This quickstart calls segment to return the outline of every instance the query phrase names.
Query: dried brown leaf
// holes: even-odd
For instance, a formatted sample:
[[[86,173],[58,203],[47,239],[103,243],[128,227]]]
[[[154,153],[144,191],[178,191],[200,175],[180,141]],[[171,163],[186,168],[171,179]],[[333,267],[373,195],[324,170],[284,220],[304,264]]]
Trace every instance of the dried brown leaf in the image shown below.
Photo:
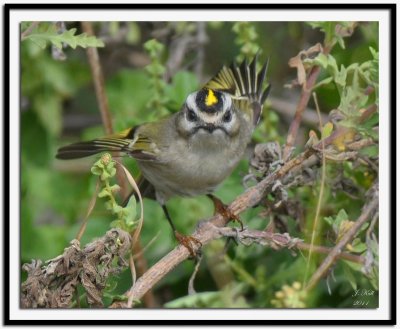
[[[86,291],[88,304],[94,307],[101,307],[103,291],[109,276],[120,272],[122,268],[128,266],[123,258],[130,249],[131,236],[125,231],[118,229],[112,229],[106,233],[104,237],[100,238],[89,244],[82,251],[78,240],[71,241],[71,245],[65,249],[63,254],[46,262],[46,266],[43,267],[41,261],[34,261],[30,264],[24,264],[22,268],[29,274],[26,280],[22,285],[21,294],[21,304],[23,308],[65,308],[70,306],[75,294],[78,284],[82,285]],[[112,261],[117,256],[119,265],[115,266]]]
[[[317,42],[317,44],[305,50],[300,51],[295,57],[290,58],[288,65],[293,68],[297,68],[297,76],[298,84],[304,87],[305,89],[305,85],[307,78],[307,70],[309,69],[304,63],[305,59],[314,57],[323,51],[323,48],[321,44]]]

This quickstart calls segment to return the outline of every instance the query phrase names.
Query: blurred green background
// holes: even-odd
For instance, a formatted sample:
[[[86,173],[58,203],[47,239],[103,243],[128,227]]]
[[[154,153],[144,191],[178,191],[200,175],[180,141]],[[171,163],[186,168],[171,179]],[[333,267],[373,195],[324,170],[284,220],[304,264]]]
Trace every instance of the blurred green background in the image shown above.
[[[254,142],[277,141],[283,145],[300,93],[299,88],[284,88],[296,78],[296,70],[288,67],[288,61],[302,50],[324,40],[324,33],[303,22],[259,22],[238,24],[230,22],[103,22],[94,24],[96,36],[104,42],[104,47],[98,49],[105,76],[107,94],[115,132],[147,121],[151,121],[179,110],[189,92],[195,91],[224,65],[260,50],[261,60],[269,59],[268,80],[273,86],[261,123],[254,136]],[[57,148],[72,142],[94,138],[104,134],[85,49],[65,47],[61,56],[51,47],[42,48],[37,42],[28,39],[21,42],[21,265],[33,259],[47,260],[60,254],[75,236],[84,217],[96,184],[96,177],[91,175],[90,168],[96,157],[73,161],[61,161],[54,159]],[[156,307],[276,307],[277,292],[295,289],[294,282],[303,282],[307,255],[287,250],[276,251],[267,247],[256,245],[248,246],[228,244],[227,253],[223,252],[225,242],[221,240],[208,245],[203,250],[205,257],[195,281],[195,287],[199,294],[186,298],[188,282],[194,267],[193,261],[185,261],[163,279],[153,290]],[[306,296],[301,296],[297,307],[353,307],[351,295],[356,287],[372,287],[368,279],[354,270],[349,262],[339,262],[331,276]],[[145,256],[149,267],[177,245],[158,203],[145,199],[145,219],[141,237],[142,246],[146,246]],[[346,41],[346,49],[336,44],[331,53],[340,66],[363,62],[371,58],[369,47],[378,48],[378,25],[374,23],[361,23]],[[297,215],[279,215],[283,227],[292,235],[308,240],[310,236],[309,227],[314,215],[317,199],[317,190],[310,185],[288,191],[290,199],[299,205]],[[197,222],[212,215],[213,209],[211,202],[205,196],[191,199],[174,198],[167,205],[179,231],[188,234],[194,231]],[[322,212],[323,216],[335,216],[342,207],[351,218],[357,218],[364,199],[350,200],[344,192],[326,192]],[[246,158],[215,194],[227,204],[244,191],[242,179],[249,172]],[[99,201],[90,217],[88,226],[82,240],[83,245],[106,232],[113,218]],[[261,208],[253,208],[241,215],[242,222],[251,228],[264,229],[275,216],[267,213]],[[325,113],[337,107],[340,99],[332,83],[317,89],[320,109]],[[113,281],[117,284],[110,294],[124,293],[131,285],[129,268]],[[318,244],[330,246],[335,242],[329,239],[328,228],[323,223],[317,240]],[[306,140],[309,129],[319,127],[304,126],[298,142],[299,151]],[[124,163],[136,178],[138,172],[133,159],[125,159]],[[324,256],[316,254],[310,269],[312,273]],[[67,22],[65,29],[76,28],[81,33],[79,22]],[[284,101],[288,110],[273,108],[278,101]],[[41,23],[40,28],[44,31],[51,23]],[[30,22],[22,23],[22,30],[28,27]],[[377,307],[377,299],[367,307]],[[319,80],[323,80],[328,73],[322,72]],[[353,175],[362,175],[361,169]],[[147,41],[157,39],[155,44]]]

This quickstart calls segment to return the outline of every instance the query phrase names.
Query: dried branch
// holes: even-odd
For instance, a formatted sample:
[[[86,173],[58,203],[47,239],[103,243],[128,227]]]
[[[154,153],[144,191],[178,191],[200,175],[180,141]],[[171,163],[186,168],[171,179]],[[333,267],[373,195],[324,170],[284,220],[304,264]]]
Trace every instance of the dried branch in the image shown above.
[[[106,134],[113,134],[113,129],[112,120],[105,88],[105,82],[103,73],[100,61],[98,52],[96,47],[87,47],[87,53],[88,59],[91,69],[96,96],[104,128]],[[122,199],[126,198],[128,194],[128,191],[124,175],[120,169],[121,168],[117,168],[117,175],[118,183],[122,189],[120,191]],[[82,29],[89,37],[94,35],[92,23],[90,22],[81,22]]]
[[[301,122],[303,114],[306,108],[312,93],[312,88],[315,84],[321,70],[319,66],[314,66],[311,70],[301,94],[299,101],[297,105],[295,115],[293,120],[289,128],[289,132],[288,133],[286,143],[283,152],[283,159],[285,160],[289,158],[291,151],[296,139],[298,130]]]
[[[220,235],[224,237],[230,237],[235,238],[236,241],[248,246],[253,243],[269,246],[276,250],[284,248],[292,249],[307,250],[307,251],[328,254],[332,251],[332,248],[312,245],[304,242],[300,239],[291,237],[288,233],[281,234],[267,231],[251,230],[246,228],[242,231],[235,228],[227,227],[222,228],[215,228]],[[344,252],[338,253],[338,258],[343,259],[362,264],[366,261],[364,257]]]
[[[302,118],[304,112],[306,108],[312,93],[313,89],[322,68],[316,65],[311,68],[307,78],[304,67],[302,63],[298,63],[298,78],[299,82],[303,86],[300,98],[296,108],[295,116],[289,128],[285,146],[283,152],[283,159],[287,160],[291,154],[292,148],[295,142]],[[289,65],[295,67],[292,63],[296,61],[301,61],[301,55],[307,56],[313,53],[321,52],[326,55],[331,51],[331,47],[327,46],[323,47],[319,44],[318,44],[305,51],[300,52],[299,55],[293,58],[289,61]]]
[[[101,115],[103,124],[106,134],[111,134],[113,131],[111,115],[109,109],[108,101],[105,90],[105,84],[104,77],[100,63],[99,56],[98,52],[96,47],[87,47],[87,54],[92,73],[94,85]],[[82,29],[89,37],[94,35],[92,24],[91,22],[81,22]]]

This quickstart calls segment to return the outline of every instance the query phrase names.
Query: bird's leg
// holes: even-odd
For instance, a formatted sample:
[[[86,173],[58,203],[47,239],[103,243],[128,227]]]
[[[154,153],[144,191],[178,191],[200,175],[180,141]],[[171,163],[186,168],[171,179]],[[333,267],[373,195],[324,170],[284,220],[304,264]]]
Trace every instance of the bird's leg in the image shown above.
[[[238,215],[234,214],[220,199],[211,194],[207,194],[208,197],[213,201],[215,212],[215,214],[221,214],[224,218],[229,219],[233,221],[237,221],[240,225],[241,227],[241,231],[243,231],[243,224]]]
[[[175,237],[181,245],[182,244],[189,251],[192,258],[196,258],[197,254],[202,246],[202,242],[192,236],[188,236],[184,235],[177,231],[174,224],[173,223],[166,206],[162,204],[162,208],[167,219],[174,233]],[[193,249],[197,249],[196,251]]]

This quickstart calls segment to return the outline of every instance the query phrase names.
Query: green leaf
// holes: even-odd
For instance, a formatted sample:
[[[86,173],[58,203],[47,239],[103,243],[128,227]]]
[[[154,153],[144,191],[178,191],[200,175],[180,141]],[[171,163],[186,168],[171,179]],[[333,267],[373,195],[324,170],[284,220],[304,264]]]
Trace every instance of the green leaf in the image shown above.
[[[348,267],[352,270],[357,272],[361,272],[362,266],[362,264],[349,261],[343,260],[343,263],[348,266],[346,266],[344,267]]]
[[[110,191],[111,189],[112,193],[116,193],[120,190],[120,186],[117,184],[113,184],[115,185],[110,186]]]
[[[102,174],[104,170],[104,164],[101,159],[100,159],[96,161],[91,168],[91,172],[95,175],[99,175],[98,176]]]
[[[129,201],[125,208],[127,211],[127,215],[128,221],[130,217],[132,221],[136,218],[137,212],[137,202],[135,198],[135,197],[132,196],[129,200]]]
[[[362,123],[361,127],[365,128],[366,129],[370,129],[376,126],[379,122],[379,114],[376,112],[375,111],[368,119],[368,120],[363,123]]]
[[[328,57],[326,54],[320,53],[316,57],[312,59],[310,58],[305,59],[304,62],[312,65],[316,65],[320,66],[325,69],[327,68],[329,61],[328,62]]]
[[[63,48],[63,43],[68,45],[74,49],[78,46],[85,48],[90,47],[104,47],[104,43],[99,39],[94,36],[87,36],[86,32],[79,35],[75,35],[77,29],[73,28],[64,32],[59,34],[54,24],[45,32],[40,32],[32,33],[25,38],[28,39],[35,43],[39,46],[44,49],[47,45],[48,41],[60,50]]]
[[[96,166],[94,166],[91,168],[91,172],[95,175],[100,176],[103,171],[102,169]]]
[[[100,176],[100,179],[103,181],[105,181],[112,177],[111,173],[108,172],[104,170],[103,171]]]
[[[114,206],[114,204],[112,200],[109,200],[105,202],[105,206],[107,210],[112,210]]]
[[[333,226],[334,220],[334,218],[330,216],[322,218],[330,225],[328,226]]]
[[[378,145],[373,145],[366,147],[360,150],[359,153],[362,155],[369,157],[374,158],[379,156],[379,149]]]
[[[347,221],[348,221],[348,215],[344,209],[341,209],[337,214],[334,220],[333,219],[332,227],[336,234],[339,234],[342,222]]]
[[[192,308],[205,307],[209,308],[213,307],[223,307],[222,303],[219,302],[219,292],[200,292],[202,293],[197,293],[193,295],[189,295],[176,299],[164,304],[164,307],[169,308]]]
[[[149,73],[149,74],[158,76],[162,75],[166,72],[166,68],[162,65],[158,63],[153,63],[153,64],[146,66],[145,70]]]
[[[99,198],[108,197],[112,195],[106,188],[103,188],[98,194],[98,196]]]
[[[357,238],[353,240],[351,250],[352,248],[352,252],[361,253],[367,250],[367,247],[365,243],[361,242],[360,238]]]
[[[122,207],[119,205],[114,203],[112,207],[112,211],[114,214],[118,214],[122,212],[123,211],[123,207]]]
[[[324,45],[329,47],[333,47],[337,42],[339,45],[342,49],[345,49],[344,37],[350,36],[353,32],[354,26],[354,22],[345,22],[323,21],[316,22],[307,22],[311,27],[315,29],[317,28],[324,32],[325,36]]]
[[[346,68],[342,65],[340,69],[335,76],[335,83],[341,87],[340,91],[341,89],[342,91],[345,86],[346,86],[347,72]]]
[[[357,282],[356,278],[353,273],[353,272],[349,267],[349,266],[344,265],[343,267],[345,275],[346,278],[348,282],[352,287],[353,290],[356,290],[357,288]],[[348,264],[347,261],[346,264]]]
[[[323,127],[322,131],[321,138],[322,139],[326,138],[331,135],[332,132],[334,127],[332,123],[331,122],[327,122]]]
[[[315,85],[313,88],[314,89],[316,89],[321,86],[326,85],[332,82],[333,81],[333,77],[329,77],[327,78],[326,78],[322,80],[316,84]]]
[[[338,213],[336,217],[336,218],[335,222],[340,224],[341,221],[349,219],[348,218],[348,216],[345,210],[343,209],[341,209]]]
[[[159,56],[164,51],[165,47],[164,45],[155,39],[150,39],[150,40],[144,43],[144,48],[149,52],[150,56],[150,57],[155,58]]]
[[[107,81],[107,95],[109,98],[110,107],[116,120],[116,128],[125,129],[127,125],[134,125],[149,121],[149,113],[145,110],[149,100],[153,95],[151,88],[149,88],[148,83],[144,83],[144,81],[148,81],[148,76],[143,69],[141,70],[131,70],[123,69],[112,78]]]
[[[245,285],[232,282],[232,283],[222,289],[224,290],[213,292],[203,292],[185,296],[169,302],[163,305],[166,307],[169,308],[223,308],[248,308],[249,306],[246,301],[242,294],[242,290],[244,289]]]
[[[115,219],[117,220],[113,220],[110,224],[110,227],[113,228],[119,228],[123,229],[125,228],[121,227],[121,221],[119,219]]]

